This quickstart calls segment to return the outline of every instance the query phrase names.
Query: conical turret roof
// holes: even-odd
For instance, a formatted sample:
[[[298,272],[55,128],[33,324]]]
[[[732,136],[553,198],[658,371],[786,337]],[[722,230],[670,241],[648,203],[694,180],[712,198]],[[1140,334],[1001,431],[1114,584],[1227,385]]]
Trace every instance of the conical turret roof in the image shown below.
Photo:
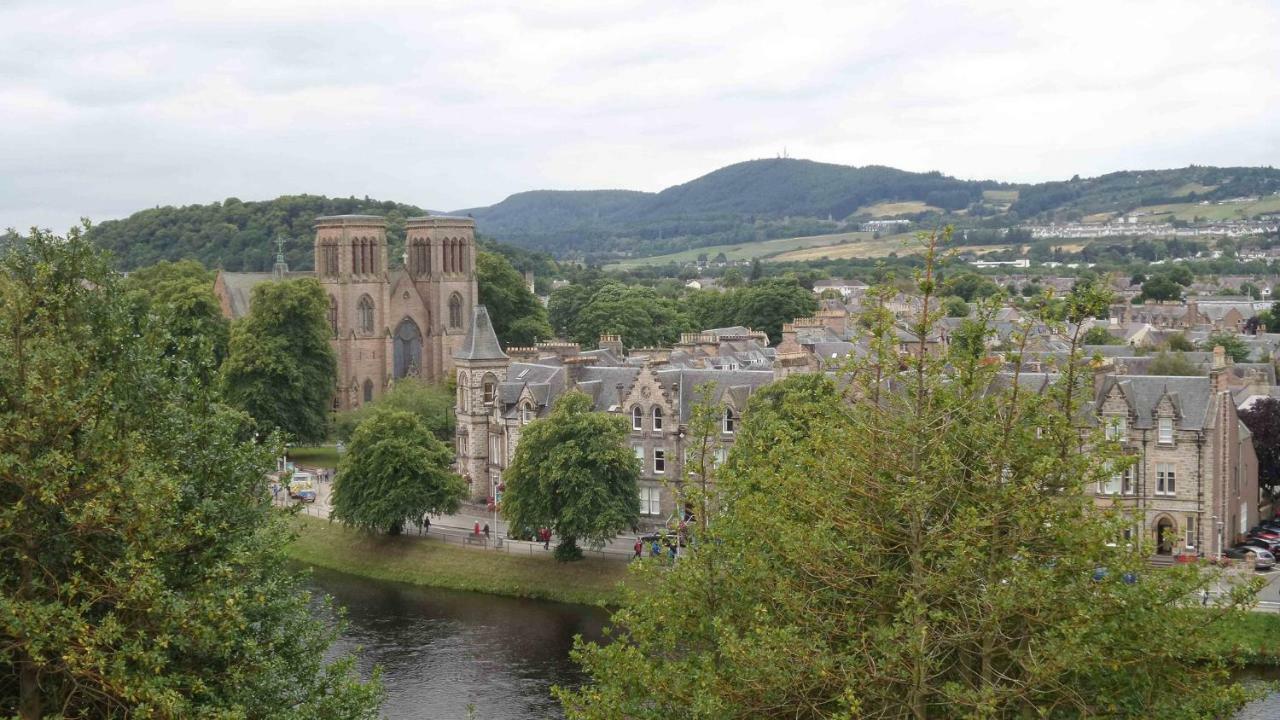
[[[473,319],[468,333],[461,347],[454,353],[453,358],[461,360],[496,360],[508,358],[500,347],[485,305],[476,305],[473,312]]]

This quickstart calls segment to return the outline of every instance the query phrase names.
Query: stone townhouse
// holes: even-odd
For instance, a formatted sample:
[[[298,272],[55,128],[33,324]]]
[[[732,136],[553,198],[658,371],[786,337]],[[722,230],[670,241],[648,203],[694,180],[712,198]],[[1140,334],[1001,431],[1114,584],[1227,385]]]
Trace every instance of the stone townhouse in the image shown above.
[[[390,268],[386,237],[387,222],[381,216],[343,215],[315,219],[314,272],[290,272],[279,256],[274,273],[218,273],[214,288],[225,316],[235,320],[248,312],[252,288],[260,282],[314,276],[328,294],[328,317],[337,364],[333,402],[333,410],[353,409],[379,398],[395,380],[411,375],[438,382],[452,375],[454,353],[465,338],[476,297],[474,223],[470,218],[435,216],[412,218],[406,221],[405,253],[399,266]]]
[[[677,490],[683,476],[687,448],[692,444],[687,427],[694,407],[705,398],[717,414],[712,453],[719,461],[732,444],[751,393],[776,379],[774,370],[734,370],[688,367],[650,358],[640,365],[623,363],[611,349],[582,352],[569,343],[546,343],[536,360],[514,361],[499,345],[485,307],[475,307],[470,332],[454,356],[457,376],[457,415],[456,446],[458,471],[467,479],[473,499],[493,499],[516,450],[523,427],[535,419],[547,416],[557,399],[570,390],[580,390],[592,398],[596,411],[622,415],[629,429],[627,442],[642,466],[639,492],[643,525],[660,526],[673,516],[679,517]],[[517,351],[526,358],[532,349],[522,348]]]
[[[1109,438],[1118,439],[1135,464],[1096,487],[1095,502],[1100,505],[1114,504],[1136,510],[1142,519],[1133,532],[1144,533],[1156,546],[1158,555],[1190,554],[1215,557],[1258,521],[1260,502],[1257,461],[1249,432],[1238,418],[1227,362],[1219,347],[1208,377],[1175,377],[1105,374],[1096,382],[1095,414]]]

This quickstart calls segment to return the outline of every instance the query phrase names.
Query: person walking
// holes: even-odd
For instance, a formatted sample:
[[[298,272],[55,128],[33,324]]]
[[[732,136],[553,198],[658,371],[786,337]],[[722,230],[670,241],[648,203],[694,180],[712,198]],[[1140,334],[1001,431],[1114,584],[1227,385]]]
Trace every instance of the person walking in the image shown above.
[[[490,527],[488,523],[485,523],[483,527],[483,535],[485,536],[486,542],[490,539]]]
[[[428,534],[430,527],[431,523],[428,515],[424,514],[422,517],[422,521],[421,526],[424,534]]]
[[[474,523],[473,530],[473,535],[479,536],[481,531],[480,528],[480,524],[478,520]]]
[[[644,542],[640,539],[638,537],[633,547],[634,552],[633,559],[639,559],[642,557],[643,543]]]
[[[659,557],[661,554],[661,546],[658,540],[656,539],[652,541],[651,550],[651,557]]]
[[[551,533],[550,529],[545,527],[541,529],[540,534],[543,541],[544,546],[544,550],[549,550],[549,544],[551,537]]]

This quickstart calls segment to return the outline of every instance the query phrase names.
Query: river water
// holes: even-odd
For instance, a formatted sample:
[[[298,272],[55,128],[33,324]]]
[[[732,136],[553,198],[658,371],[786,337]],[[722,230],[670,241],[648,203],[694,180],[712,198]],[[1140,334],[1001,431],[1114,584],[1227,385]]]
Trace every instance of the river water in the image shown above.
[[[599,640],[608,615],[598,608],[436,589],[366,579],[317,568],[312,571],[312,589],[331,596],[345,609],[348,626],[332,652],[350,652],[362,647],[356,663],[366,678],[375,664],[382,667],[386,698],[381,712],[390,719],[467,720],[469,706],[474,706],[475,720],[519,720],[563,717],[558,704],[550,695],[551,685],[578,685],[585,678],[568,657],[575,634]]]

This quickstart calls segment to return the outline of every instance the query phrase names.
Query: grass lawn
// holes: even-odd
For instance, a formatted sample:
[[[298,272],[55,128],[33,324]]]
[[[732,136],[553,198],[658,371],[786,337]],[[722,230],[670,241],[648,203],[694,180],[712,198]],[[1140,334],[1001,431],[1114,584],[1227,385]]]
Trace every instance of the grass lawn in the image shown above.
[[[1244,220],[1260,214],[1280,212],[1280,196],[1271,195],[1252,202],[1218,203],[1203,205],[1196,203],[1184,203],[1148,206],[1138,208],[1133,212],[1143,212],[1155,216],[1143,220],[1164,221],[1175,219],[1190,221],[1197,216],[1211,221]]]
[[[1280,614],[1267,612],[1253,612],[1230,624],[1223,624],[1219,627],[1221,648],[1230,655],[1244,658],[1247,663],[1262,665],[1280,665]]]
[[[297,464],[313,467],[336,468],[338,463],[338,455],[335,446],[318,446],[314,447],[290,447],[287,452],[288,459]]]
[[[745,260],[765,257],[801,248],[835,245],[871,238],[874,233],[861,231],[825,235],[796,237],[693,248],[675,253],[626,260],[606,266],[605,270],[622,270],[645,266],[662,265],[670,263],[691,263],[697,260],[698,256],[704,254],[710,259],[723,252],[728,260]]]
[[[620,600],[619,582],[630,582],[626,562],[589,558],[575,563],[558,563],[548,553],[540,555],[509,555],[493,551],[467,548],[411,536],[393,537],[369,535],[326,520],[301,515],[294,518],[299,536],[288,547],[288,556],[300,562],[370,578],[452,589],[593,605],[615,604]]]

